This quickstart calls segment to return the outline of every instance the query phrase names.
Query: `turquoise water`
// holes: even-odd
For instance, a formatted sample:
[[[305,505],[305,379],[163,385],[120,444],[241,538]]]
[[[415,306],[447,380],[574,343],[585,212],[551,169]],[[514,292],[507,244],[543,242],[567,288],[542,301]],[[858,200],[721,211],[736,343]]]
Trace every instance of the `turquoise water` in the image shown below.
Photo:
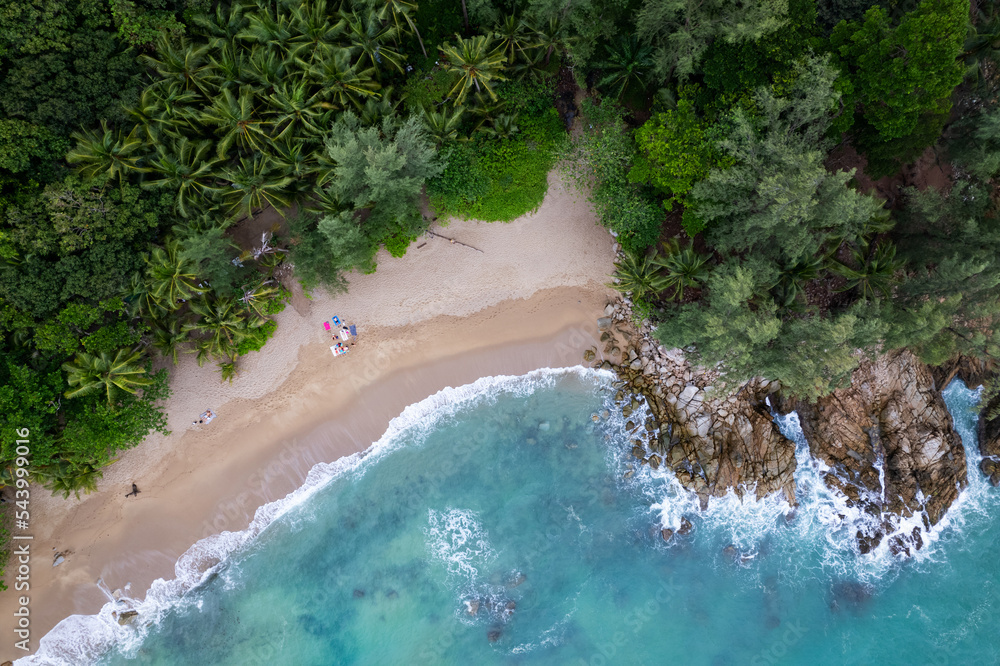
[[[152,626],[120,627],[105,617],[65,626],[63,635],[80,634],[115,637],[118,646],[100,659],[100,664],[580,664],[975,664],[1000,662],[1000,637],[995,629],[1000,528],[1000,495],[973,472],[969,489],[918,558],[900,562],[883,552],[873,558],[856,555],[850,530],[838,516],[847,510],[818,483],[823,471],[809,458],[793,415],[778,420],[788,435],[799,438],[798,508],[789,520],[790,507],[778,499],[741,502],[732,497],[714,503],[704,514],[662,474],[643,469],[627,482],[621,478],[631,462],[621,423],[590,418],[607,407],[610,377],[587,371],[544,371],[522,378],[492,379],[440,397],[400,419],[367,458],[345,469],[319,469],[308,491],[271,512],[280,514],[254,539],[242,539],[226,563],[195,588],[166,605],[166,587],[152,594],[139,617],[157,617]],[[971,471],[978,460],[972,427],[976,394],[955,383],[945,395],[969,452]],[[33,663],[86,663],[54,634],[46,639],[48,654]],[[660,523],[677,526],[682,515],[692,519],[693,532],[666,545],[659,536]]]

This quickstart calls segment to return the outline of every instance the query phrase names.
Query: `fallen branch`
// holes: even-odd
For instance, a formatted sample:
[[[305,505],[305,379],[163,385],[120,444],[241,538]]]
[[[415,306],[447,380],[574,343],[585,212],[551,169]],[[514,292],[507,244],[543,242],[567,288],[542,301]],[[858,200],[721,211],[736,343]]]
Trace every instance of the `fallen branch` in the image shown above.
[[[461,245],[482,253],[484,253],[484,251],[467,244],[458,241],[452,238],[447,237],[429,230],[425,231],[429,235],[447,240],[452,244]]]

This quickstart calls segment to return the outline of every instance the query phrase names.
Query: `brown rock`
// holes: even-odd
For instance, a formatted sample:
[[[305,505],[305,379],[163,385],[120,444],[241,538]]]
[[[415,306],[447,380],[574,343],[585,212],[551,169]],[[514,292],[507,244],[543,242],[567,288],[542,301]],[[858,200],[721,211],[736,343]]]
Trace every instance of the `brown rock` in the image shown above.
[[[667,528],[663,528],[660,533],[663,541],[669,543],[672,538],[674,534],[674,530]]]
[[[857,535],[860,551],[866,553],[877,547],[885,534],[894,531],[899,516],[924,513],[930,525],[936,524],[967,483],[964,449],[929,368],[907,351],[885,354],[874,361],[866,361],[853,373],[851,386],[820,399],[814,404],[798,403],[794,405],[813,454],[838,472],[826,478],[827,486],[840,490],[855,504],[871,515],[884,518],[881,528],[859,528]],[[918,542],[911,539],[908,546],[915,550]],[[907,544],[900,544],[899,552],[906,553]],[[884,471],[884,486],[879,471]]]
[[[120,613],[117,619],[118,624],[123,626],[132,624],[137,616],[139,615],[138,611],[132,610],[128,610]]]
[[[677,531],[677,534],[682,535],[687,535],[692,531],[693,527],[692,523],[682,516],[680,526]]]

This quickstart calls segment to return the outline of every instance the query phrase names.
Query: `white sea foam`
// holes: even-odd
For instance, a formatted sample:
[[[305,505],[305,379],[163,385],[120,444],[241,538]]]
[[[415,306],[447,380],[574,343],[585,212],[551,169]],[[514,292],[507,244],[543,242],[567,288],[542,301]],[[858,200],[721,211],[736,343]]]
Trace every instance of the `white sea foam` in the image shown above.
[[[142,600],[125,596],[119,601],[110,601],[95,615],[70,615],[42,638],[36,654],[17,660],[18,666],[80,666],[93,663],[115,646],[126,655],[134,655],[152,627],[156,626],[171,609],[196,601],[186,599],[186,594],[224,572],[232,558],[245,548],[272,523],[309,500],[317,491],[347,472],[363,473],[378,460],[405,445],[419,445],[441,420],[475,404],[489,404],[502,395],[527,396],[540,389],[553,387],[559,379],[570,376],[605,383],[613,377],[611,373],[579,367],[535,370],[522,376],[490,376],[457,388],[448,387],[425,399],[409,406],[397,417],[391,420],[383,436],[364,452],[346,457],[331,463],[319,463],[311,469],[302,485],[284,498],[259,507],[249,526],[240,532],[223,532],[198,541],[175,563],[175,579],[156,579]],[[140,615],[132,625],[120,626],[112,613],[135,609]]]
[[[712,498],[706,510],[701,512],[697,497],[680,484],[668,466],[655,471],[645,467],[637,469],[635,478],[650,500],[649,508],[662,527],[678,529],[682,517],[695,519],[720,548],[731,544],[744,560],[752,558],[765,541],[771,540],[770,550],[780,550],[787,559],[789,575],[802,575],[804,563],[815,559],[803,556],[808,550],[818,551],[824,574],[872,583],[890,580],[903,559],[890,551],[890,543],[895,536],[908,536],[919,526],[923,543],[921,550],[911,550],[912,560],[917,566],[938,561],[942,556],[939,544],[943,534],[962,529],[970,518],[988,516],[989,508],[1000,504],[997,494],[978,470],[980,458],[974,429],[969,428],[966,419],[956,418],[955,423],[965,447],[969,483],[938,524],[926,531],[920,515],[898,519],[876,548],[866,555],[859,554],[856,538],[857,527],[867,525],[875,519],[857,506],[848,506],[847,497],[828,488],[823,478],[834,470],[811,455],[796,413],[774,416],[783,433],[796,443],[796,497],[798,504],[794,512],[781,492],[757,500],[752,488],[745,489],[741,499],[732,489],[724,498]],[[944,392],[951,410],[971,408],[978,402],[978,394],[956,382]],[[618,465],[633,464],[624,462],[619,450]]]
[[[434,558],[443,564],[451,575],[459,577],[464,583],[474,584],[479,574],[480,568],[488,565],[496,560],[497,554],[490,541],[488,533],[482,525],[476,512],[459,509],[449,509],[441,512],[428,509],[428,526],[425,530],[428,550]]]

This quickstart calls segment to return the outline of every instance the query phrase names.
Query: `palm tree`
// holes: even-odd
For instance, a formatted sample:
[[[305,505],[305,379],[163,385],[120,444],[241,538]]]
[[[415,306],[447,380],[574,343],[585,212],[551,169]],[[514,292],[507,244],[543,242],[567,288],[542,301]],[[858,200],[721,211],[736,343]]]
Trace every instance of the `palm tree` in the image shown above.
[[[663,278],[658,274],[658,268],[649,255],[645,254],[640,255],[627,251],[621,261],[615,263],[615,270],[612,276],[615,280],[609,286],[623,293],[631,293],[634,298],[642,298],[649,294],[656,294],[664,288]]]
[[[380,125],[384,118],[394,116],[400,103],[398,99],[394,101],[392,85],[383,89],[379,95],[367,97],[363,106],[359,107],[359,116],[363,125],[370,126]]]
[[[502,81],[506,78],[501,74],[505,57],[500,49],[491,50],[492,38],[487,36],[474,36],[467,40],[462,38],[456,34],[457,47],[446,43],[440,48],[446,59],[446,68],[458,75],[458,81],[449,93],[450,97],[457,93],[454,104],[461,105],[472,89],[478,92],[485,90],[494,101],[497,97],[490,84],[492,80]]]
[[[482,127],[481,131],[488,136],[504,139],[509,138],[519,131],[519,129],[516,124],[517,116],[513,114],[499,114],[490,127]]]
[[[363,17],[354,12],[342,12],[342,24],[349,40],[351,49],[357,53],[357,60],[355,64],[359,67],[369,67],[373,69],[377,78],[381,79],[381,70],[386,64],[403,73],[403,55],[388,47],[388,42],[396,40],[397,32],[394,26],[382,23],[375,11],[371,11]]]
[[[183,257],[180,244],[175,240],[170,240],[165,247],[153,247],[151,254],[145,257],[150,296],[164,307],[171,311],[179,309],[182,303],[207,290],[196,285],[196,265],[189,259]]]
[[[74,132],[72,136],[78,141],[76,147],[70,151],[66,158],[69,163],[78,165],[77,170],[87,180],[106,174],[112,180],[116,179],[123,183],[128,175],[134,172],[147,171],[141,165],[142,154],[145,144],[135,136],[139,128],[135,125],[127,135],[118,130],[110,130],[102,119],[100,132],[89,130]]]
[[[217,90],[228,89],[238,89],[243,85],[250,84],[250,69],[247,57],[247,51],[243,44],[220,40],[219,44],[213,49],[213,53],[208,57],[211,65],[205,79]]]
[[[508,102],[503,100],[491,99],[489,95],[481,92],[478,92],[473,95],[473,104],[468,107],[469,114],[478,118],[473,129],[474,132],[487,123],[493,124],[496,120],[508,106]]]
[[[34,473],[34,480],[40,483],[55,495],[61,494],[65,500],[72,493],[79,499],[81,490],[86,494],[97,491],[97,481],[103,477],[103,471],[93,462],[87,462],[79,463],[61,459],[56,462],[36,469]],[[108,465],[116,461],[110,460]]]
[[[238,162],[224,171],[222,177],[231,184],[222,194],[222,198],[231,215],[247,214],[252,216],[254,210],[259,210],[269,205],[279,211],[291,205],[292,199],[289,188],[292,184],[292,177],[278,162],[266,155],[257,155],[251,158],[241,157]]]
[[[147,370],[136,363],[142,357],[137,350],[119,349],[113,357],[104,351],[95,356],[84,352],[78,353],[73,361],[63,364],[62,369],[67,372],[67,383],[71,388],[64,393],[65,397],[74,398],[103,392],[109,406],[113,406],[117,396],[123,392],[134,395],[140,387],[152,384],[153,380],[145,376]]]
[[[643,86],[647,76],[653,66],[653,48],[649,45],[640,43],[635,35],[620,36],[608,49],[608,59],[600,65],[605,75],[598,81],[598,87],[607,87],[615,100],[620,99],[629,88],[636,85]]]
[[[261,151],[266,144],[268,136],[264,128],[267,123],[255,115],[254,96],[252,89],[248,86],[241,86],[238,98],[228,89],[222,89],[221,94],[213,99],[212,105],[202,113],[200,119],[203,124],[217,127],[217,133],[221,135],[217,145],[217,155],[223,159],[234,144],[250,152]]]
[[[895,258],[896,250],[895,245],[890,241],[885,241],[878,244],[872,253],[867,253],[867,244],[852,251],[852,259],[857,268],[835,261],[830,269],[848,280],[847,285],[838,291],[847,291],[857,287],[861,300],[876,300],[880,295],[888,298],[891,294],[891,287],[900,281],[894,275],[905,263]]]
[[[685,288],[696,288],[705,281],[709,272],[709,256],[698,253],[693,247],[693,240],[686,248],[681,249],[676,238],[662,244],[663,254],[653,259],[653,265],[662,270],[658,291],[673,288],[674,292],[672,298],[676,299],[682,295]]]
[[[495,26],[495,32],[500,41],[500,48],[507,56],[507,66],[514,64],[516,54],[524,52],[530,45],[528,26],[522,19],[512,13],[500,19]]]
[[[183,36],[176,42],[164,33],[159,39],[155,52],[160,58],[145,54],[139,56],[139,60],[156,71],[164,79],[177,82],[184,91],[196,91],[209,97],[211,88],[205,77],[208,67],[206,58],[209,48],[208,44],[192,44]]]
[[[385,21],[390,15],[397,35],[406,32],[412,32],[416,37],[424,57],[428,56],[416,24],[411,14],[416,12],[418,8],[417,4],[403,0],[373,0],[376,10],[376,14],[380,20]],[[402,23],[406,25],[405,30]]]
[[[553,17],[549,21],[536,25],[532,27],[533,35],[533,42],[530,47],[543,49],[545,53],[544,65],[548,66],[550,62],[551,56],[555,49],[564,47],[567,44],[563,34],[563,27],[559,18]]]
[[[184,322],[179,317],[171,317],[164,321],[156,321],[151,325],[152,344],[164,357],[170,357],[175,366],[178,362],[178,348],[188,340],[188,331],[183,329]]]
[[[458,139],[458,132],[464,112],[464,107],[456,106],[450,115],[442,112],[429,111],[424,107],[423,116],[428,135],[438,146],[444,143]]]
[[[336,41],[342,30],[342,24],[331,22],[326,0],[314,0],[310,2],[302,2],[289,6],[290,20],[293,27],[293,35],[289,41],[292,48],[290,52],[294,57],[307,59],[311,66],[315,62],[321,62],[331,55],[336,46]]]
[[[238,371],[236,363],[234,359],[227,361],[220,362],[216,365],[220,373],[222,381],[227,381],[231,384],[234,378],[238,375]]]
[[[274,92],[281,83],[291,76],[288,70],[288,64],[294,61],[279,53],[277,49],[269,45],[255,45],[251,49],[247,61],[248,73],[253,91],[259,95]]]
[[[794,309],[801,309],[801,303],[805,285],[809,282],[818,278],[827,262],[827,256],[819,256],[803,259],[795,264],[787,267],[780,272],[778,279],[771,291],[771,295],[779,306]]]
[[[236,34],[236,38],[277,48],[287,54],[293,34],[292,19],[283,12],[277,2],[273,14],[271,8],[259,2],[248,15],[245,27]]]
[[[230,359],[235,359],[237,346],[247,335],[247,323],[236,307],[236,301],[228,298],[215,298],[210,300],[200,299],[191,304],[191,311],[200,317],[197,321],[185,324],[182,329],[201,336],[196,340],[199,366],[209,356],[223,356]]]
[[[150,170],[159,175],[141,182],[144,188],[170,188],[177,193],[175,204],[178,212],[184,217],[188,217],[197,210],[198,205],[220,192],[220,188],[215,185],[214,174],[219,161],[211,158],[211,140],[191,141],[184,137],[170,144],[161,147],[156,157],[150,161]]]
[[[278,287],[274,285],[273,280],[258,280],[257,282],[247,285],[245,285],[241,288],[242,294],[238,299],[248,311],[258,319],[263,320],[267,320],[267,315],[264,311],[265,307],[279,291]]]
[[[343,110],[349,103],[360,109],[362,99],[379,96],[377,91],[381,86],[373,80],[373,68],[359,69],[350,62],[350,51],[346,49],[338,49],[333,56],[310,68],[309,73],[311,78],[323,86],[322,94],[323,99],[335,105],[337,109]],[[308,66],[304,61],[298,60],[302,66]]]
[[[296,83],[285,82],[268,96],[269,112],[273,115],[274,139],[280,140],[287,136],[299,138],[304,135],[317,136],[324,133],[333,105],[321,99],[322,91],[317,91],[310,94],[308,82],[303,79]]]
[[[198,27],[202,33],[211,37],[210,42],[214,49],[217,43],[232,43],[236,37],[247,25],[248,20],[244,13],[248,7],[238,2],[234,2],[227,6],[223,3],[216,4],[215,14],[201,13],[193,13],[190,19],[191,24]]]
[[[132,316],[142,316],[145,320],[157,321],[169,313],[168,309],[153,295],[150,282],[137,273],[131,279],[125,295],[124,300]]]

